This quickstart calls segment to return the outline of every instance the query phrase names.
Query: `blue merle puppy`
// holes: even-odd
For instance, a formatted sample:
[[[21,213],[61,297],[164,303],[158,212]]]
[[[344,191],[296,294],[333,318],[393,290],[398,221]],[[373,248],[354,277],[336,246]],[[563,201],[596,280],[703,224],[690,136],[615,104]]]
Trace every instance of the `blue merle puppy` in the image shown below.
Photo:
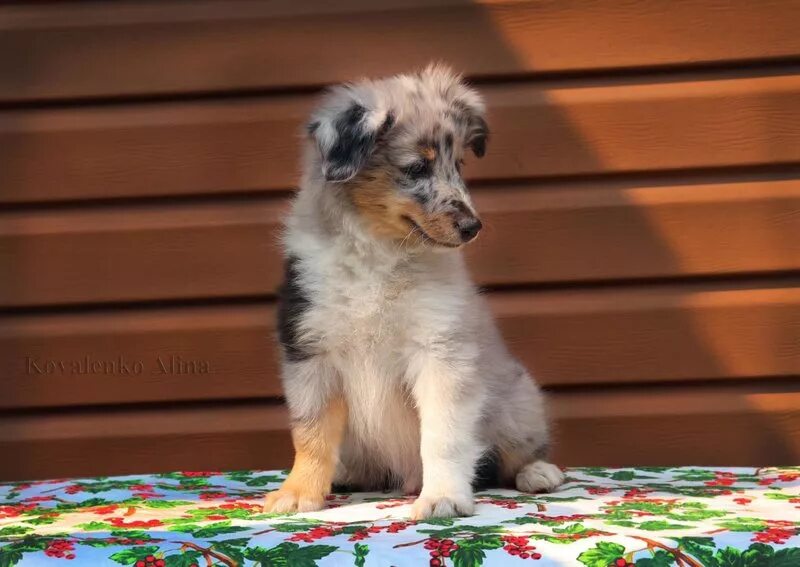
[[[476,292],[460,250],[477,236],[482,227],[461,174],[466,152],[484,156],[488,134],[482,97],[444,66],[432,66],[421,72],[343,85],[330,90],[311,118],[301,186],[286,224],[284,243],[288,263],[279,311],[283,377],[296,453],[293,470],[281,488],[267,495],[265,509],[274,513],[320,510],[333,482],[369,489],[392,484],[410,494],[420,493],[410,513],[416,519],[472,514],[474,506],[472,486],[479,460],[492,454],[501,479],[526,492],[551,491],[565,479],[559,468],[544,460],[549,438],[543,396],[529,374],[507,351],[485,300]]]

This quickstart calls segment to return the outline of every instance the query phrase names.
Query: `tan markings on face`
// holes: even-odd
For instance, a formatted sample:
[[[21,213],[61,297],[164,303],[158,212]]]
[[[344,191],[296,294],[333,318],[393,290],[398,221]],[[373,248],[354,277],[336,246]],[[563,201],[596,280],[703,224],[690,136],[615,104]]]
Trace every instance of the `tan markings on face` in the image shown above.
[[[361,181],[350,189],[350,195],[355,206],[373,234],[405,242],[410,245],[423,243],[425,240],[407,219],[411,219],[422,229],[429,238],[446,245],[457,246],[462,244],[453,223],[453,219],[448,214],[429,214],[421,205],[411,198],[401,195],[395,188],[388,171],[376,171],[366,180]]]
[[[342,398],[336,398],[330,402],[315,420],[293,424],[291,433],[295,450],[295,458],[291,472],[279,490],[267,494],[264,508],[268,511],[298,511],[319,509],[324,505],[324,498],[330,491],[347,417],[347,406]]]
[[[431,146],[426,146],[422,148],[421,153],[422,157],[430,161],[434,161],[437,156],[437,151],[435,147]]]

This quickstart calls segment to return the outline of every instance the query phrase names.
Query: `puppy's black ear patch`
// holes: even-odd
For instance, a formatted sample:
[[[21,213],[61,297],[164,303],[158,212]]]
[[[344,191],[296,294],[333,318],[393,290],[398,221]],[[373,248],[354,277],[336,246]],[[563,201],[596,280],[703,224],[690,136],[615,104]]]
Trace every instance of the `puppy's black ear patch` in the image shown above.
[[[489,131],[488,126],[484,118],[480,116],[473,116],[470,125],[470,131],[467,142],[468,145],[475,155],[479,158],[483,157],[486,152],[486,147],[489,136]]]
[[[390,112],[386,113],[384,120],[375,128],[374,120],[370,120],[370,113],[362,104],[354,103],[333,118],[323,137],[319,122],[312,133],[317,139],[323,159],[322,169],[326,180],[335,183],[348,181],[357,175],[372,155],[379,139],[385,135],[395,123],[395,116]]]

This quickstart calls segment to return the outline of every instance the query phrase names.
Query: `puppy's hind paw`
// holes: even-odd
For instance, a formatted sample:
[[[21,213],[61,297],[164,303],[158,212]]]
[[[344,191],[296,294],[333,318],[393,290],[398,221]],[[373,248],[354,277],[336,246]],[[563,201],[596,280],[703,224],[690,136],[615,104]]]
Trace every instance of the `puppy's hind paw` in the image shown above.
[[[266,495],[263,510],[266,513],[275,513],[288,514],[300,512],[309,512],[321,510],[325,507],[325,501],[323,495],[318,495],[299,492],[291,488],[283,487],[279,489],[271,492]]]
[[[462,496],[442,496],[434,497],[422,495],[414,502],[412,507],[411,518],[417,521],[432,518],[446,518],[460,516],[468,516],[474,514],[474,499],[470,496],[466,497]]]
[[[535,461],[524,466],[516,476],[516,486],[519,491],[530,493],[545,492],[551,492],[561,485],[565,479],[563,472],[555,465],[544,461]]]

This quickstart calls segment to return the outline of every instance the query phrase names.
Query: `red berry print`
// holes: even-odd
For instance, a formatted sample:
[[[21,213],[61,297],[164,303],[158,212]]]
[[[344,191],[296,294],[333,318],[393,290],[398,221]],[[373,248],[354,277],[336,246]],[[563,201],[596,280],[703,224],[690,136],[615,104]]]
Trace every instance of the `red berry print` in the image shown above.
[[[70,560],[75,558],[74,549],[74,544],[66,540],[60,539],[51,541],[48,546],[44,551],[45,555],[56,558],[60,558]]]
[[[449,539],[440,540],[438,539],[428,539],[423,546],[430,552],[430,563],[431,567],[435,567],[443,565],[442,557],[450,557],[453,551],[458,550],[458,546],[453,540]]]
[[[164,559],[158,558],[152,555],[148,555],[144,560],[139,560],[135,563],[135,567],[165,567],[166,563]]]
[[[183,477],[194,478],[202,478],[224,474],[216,471],[184,471],[180,473]]]
[[[32,510],[36,508],[36,504],[30,503],[32,504],[21,504],[5,506],[0,506],[0,519],[5,518],[10,518],[19,516],[23,514],[24,512]]]
[[[634,563],[629,563],[628,561],[621,557],[619,557],[609,564],[610,567],[634,567]]]
[[[754,534],[752,541],[762,543],[773,543],[781,545],[785,543],[790,538],[796,534],[797,530],[793,529],[777,528],[768,528],[767,530]]]
[[[312,543],[317,540],[336,535],[341,532],[341,530],[325,526],[317,526],[306,532],[297,533],[288,538],[287,541],[294,542]]]
[[[149,528],[163,525],[162,521],[154,519],[150,520],[137,520],[126,522],[124,518],[111,518],[107,520],[116,527],[134,528]]]
[[[227,494],[223,492],[203,492],[198,496],[202,500],[212,500],[226,498]]]
[[[505,535],[502,539],[505,544],[503,548],[509,555],[516,556],[522,559],[530,559],[537,560],[541,558],[541,554],[535,551],[536,547],[529,545],[529,538],[526,536],[521,536]]]
[[[389,499],[375,505],[375,509],[385,509],[399,507],[413,502],[415,498],[398,498],[394,499]]]

